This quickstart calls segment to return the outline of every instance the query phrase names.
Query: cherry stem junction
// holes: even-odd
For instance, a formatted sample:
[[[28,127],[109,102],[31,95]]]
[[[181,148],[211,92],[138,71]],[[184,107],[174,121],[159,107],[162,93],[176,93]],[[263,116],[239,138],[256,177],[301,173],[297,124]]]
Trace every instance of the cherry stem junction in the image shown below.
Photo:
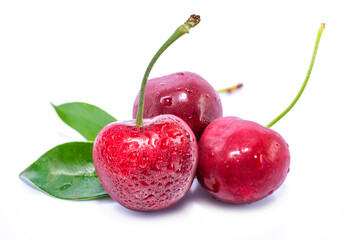
[[[145,96],[145,91],[148,78],[151,71],[154,65],[157,60],[166,49],[175,41],[186,33],[188,33],[190,29],[196,26],[200,21],[200,16],[192,14],[190,17],[183,25],[179,26],[171,36],[161,47],[154,56],[150,62],[146,70],[142,81],[139,99],[138,111],[137,112],[136,122],[137,126],[142,126],[143,124],[143,115]]]
[[[323,31],[325,27],[325,23],[322,23],[320,27],[318,32],[317,37],[315,44],[314,50],[311,61],[309,67],[309,68],[304,81],[298,93],[294,99],[288,107],[278,116],[265,126],[268,128],[272,127],[272,126],[288,113],[293,107],[296,103],[302,94],[306,86],[310,76],[314,63],[319,45],[320,39]]]
[[[216,91],[219,93],[225,93],[223,92],[229,93],[233,92],[235,90],[239,89],[243,87],[243,85],[244,84],[240,83],[238,84],[237,84],[231,87],[218,90]]]

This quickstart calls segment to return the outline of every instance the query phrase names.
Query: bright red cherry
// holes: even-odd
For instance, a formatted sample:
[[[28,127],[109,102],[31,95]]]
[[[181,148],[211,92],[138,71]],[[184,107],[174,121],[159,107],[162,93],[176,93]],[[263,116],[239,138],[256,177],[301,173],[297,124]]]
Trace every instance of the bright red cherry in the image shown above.
[[[161,77],[148,80],[145,94],[144,117],[153,117],[162,114],[173,114],[183,119],[190,127],[193,131],[198,140],[202,133],[209,123],[222,116],[222,106],[220,98],[216,90],[202,77],[192,72],[180,72]],[[133,108],[133,118],[136,118],[139,100],[139,93],[135,100]]]
[[[318,32],[316,43],[310,66],[304,82],[299,92],[287,109],[265,127],[253,122],[234,117],[223,117],[214,121],[206,128],[201,137],[199,143],[199,162],[197,176],[199,182],[211,195],[220,200],[233,204],[243,204],[255,202],[271,194],[280,187],[289,172],[290,156],[288,145],[282,137],[277,133],[269,128],[282,118],[295,104],[301,95],[307,83],[312,70],[318,47],[320,38],[325,25],[323,23]]]
[[[143,119],[143,110],[145,90],[149,73],[157,59],[168,46],[199,23],[200,17],[196,15],[192,15],[185,24],[180,26],[153,57],[144,75],[140,92],[140,104],[136,120],[112,123],[103,128],[96,138],[93,149],[93,157],[95,169],[103,187],[110,196],[126,208],[139,211],[153,211],[165,209],[177,203],[186,193],[189,189],[195,176],[198,160],[198,151],[196,138],[188,125],[179,117],[172,115],[162,115],[148,119]]]
[[[200,184],[213,196],[222,201],[234,204],[250,203],[261,199],[269,195],[279,188],[285,179],[289,170],[290,161],[290,157],[288,145],[280,135],[272,130],[253,122],[234,117],[222,117],[211,123],[205,130],[199,142],[199,162],[197,178]]]
[[[152,211],[164,209],[173,205],[181,199],[188,191],[193,181],[196,171],[198,159],[197,141],[189,126],[181,119],[173,115],[161,115],[154,118],[144,120],[144,124],[140,127],[136,125],[135,120],[111,123],[101,130],[94,143],[93,154],[94,163],[97,173],[104,188],[113,199],[129,209],[141,211]]]

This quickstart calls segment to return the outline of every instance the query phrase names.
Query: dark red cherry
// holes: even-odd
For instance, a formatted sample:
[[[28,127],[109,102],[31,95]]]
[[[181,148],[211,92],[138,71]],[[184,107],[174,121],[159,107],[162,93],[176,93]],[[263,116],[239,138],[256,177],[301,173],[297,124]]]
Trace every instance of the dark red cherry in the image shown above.
[[[310,76],[314,63],[321,35],[325,26],[323,23],[319,29],[315,46],[310,65],[305,79],[297,95],[290,105],[279,115],[265,127],[254,122],[248,121],[235,117],[224,117],[214,120],[204,131],[199,142],[199,162],[197,176],[199,182],[211,195],[220,200],[233,204],[243,204],[255,202],[271,194],[282,185],[289,171],[290,161],[290,156],[288,144],[285,141],[278,133],[269,128],[279,121],[293,107],[300,97],[305,88]]]
[[[145,94],[144,117],[152,117],[163,114],[173,114],[183,119],[191,128],[198,140],[199,139],[203,131],[210,122],[222,116],[222,106],[220,98],[216,91],[203,77],[191,72],[180,72],[161,77],[148,80]],[[139,100],[139,93],[135,100],[133,108],[133,118],[136,118]]]
[[[280,135],[272,130],[253,122],[234,117],[223,117],[216,120],[209,125],[204,132],[199,142],[199,163],[197,177],[200,184],[214,197],[225,202],[236,204],[241,204],[254,202],[268,196],[281,186],[285,179],[289,170],[290,161],[290,157],[288,145]]]

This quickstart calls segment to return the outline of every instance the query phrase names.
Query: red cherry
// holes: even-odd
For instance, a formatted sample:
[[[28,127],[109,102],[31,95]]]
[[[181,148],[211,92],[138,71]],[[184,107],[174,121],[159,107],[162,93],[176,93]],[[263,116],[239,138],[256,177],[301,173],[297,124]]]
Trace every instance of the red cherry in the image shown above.
[[[211,123],[205,130],[199,142],[199,163],[197,177],[200,184],[214,197],[225,202],[236,204],[250,203],[261,199],[269,195],[279,188],[285,179],[289,170],[290,158],[289,149],[287,144],[279,134],[272,130],[253,122],[234,117],[222,117]]]
[[[135,120],[111,123],[101,130],[94,143],[93,154],[94,163],[97,173],[104,188],[111,197],[122,205],[132,210],[145,211],[152,211],[164,209],[173,205],[181,199],[189,189],[193,181],[195,175],[198,159],[197,145],[196,138],[187,124],[179,118],[173,115],[161,115],[151,119],[144,119],[144,125],[140,127],[135,124]]]
[[[177,28],[171,37],[164,43],[148,65],[142,81],[140,93],[140,103],[136,120],[112,123],[103,128],[94,141],[93,154],[94,165],[98,176],[105,190],[111,197],[124,206],[130,209],[140,211],[154,211],[164,209],[173,205],[181,199],[189,189],[195,176],[198,159],[198,151],[196,138],[189,126],[179,117],[172,115],[162,115],[149,119],[143,119],[143,111],[145,91],[149,74],[155,62],[166,48],[200,22],[200,17],[192,14],[186,23]]]
[[[145,93],[144,116],[148,118],[163,114],[173,114],[183,119],[190,127],[193,131],[198,140],[202,133],[209,123],[222,116],[222,106],[220,98],[216,91],[207,81],[197,74],[189,72],[179,72],[173,74],[148,80]],[[133,118],[136,118],[139,100],[139,93],[135,100],[133,108]]]
[[[199,143],[199,162],[197,176],[199,182],[211,195],[220,200],[233,204],[243,204],[255,202],[271,194],[280,187],[289,172],[290,156],[288,145],[282,137],[277,133],[269,128],[282,118],[293,107],[300,97],[306,86],[313,67],[321,35],[325,26],[323,23],[318,32],[314,50],[310,66],[305,79],[297,95],[290,105],[277,117],[265,127],[253,122],[234,117],[223,117],[214,121],[206,128],[201,137]]]

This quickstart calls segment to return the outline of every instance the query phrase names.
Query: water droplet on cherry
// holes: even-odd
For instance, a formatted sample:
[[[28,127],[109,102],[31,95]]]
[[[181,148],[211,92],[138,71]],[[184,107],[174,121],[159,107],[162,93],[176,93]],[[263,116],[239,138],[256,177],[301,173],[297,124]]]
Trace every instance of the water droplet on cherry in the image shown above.
[[[161,146],[160,144],[161,149],[167,149],[169,145],[169,139],[167,138],[165,138],[161,140]]]
[[[149,184],[148,184],[144,181],[140,181],[140,184],[144,186],[149,186]]]
[[[167,166],[167,168],[169,172],[173,172],[174,170],[174,165],[175,164],[171,163]]]
[[[175,130],[176,131],[168,132],[167,131],[167,135],[173,138],[177,138],[178,136],[182,136],[183,135],[181,131]]]
[[[165,96],[160,99],[160,103],[164,105],[165,106],[171,106],[172,104],[172,98],[169,96]]]
[[[193,93],[193,90],[191,89],[185,88],[185,91],[189,93]]]
[[[147,164],[147,161],[142,161],[144,162],[139,163],[139,167],[143,169],[146,168]]]
[[[131,137],[135,138],[138,137],[138,133],[134,132],[132,132],[131,135]],[[132,142],[131,145],[133,144]]]
[[[144,199],[145,200],[151,200],[155,197],[153,196],[155,195],[151,194]],[[153,204],[154,204],[154,203],[153,202]]]
[[[255,155],[254,157],[254,161],[255,167],[262,167],[262,163],[263,159],[262,155]]]

